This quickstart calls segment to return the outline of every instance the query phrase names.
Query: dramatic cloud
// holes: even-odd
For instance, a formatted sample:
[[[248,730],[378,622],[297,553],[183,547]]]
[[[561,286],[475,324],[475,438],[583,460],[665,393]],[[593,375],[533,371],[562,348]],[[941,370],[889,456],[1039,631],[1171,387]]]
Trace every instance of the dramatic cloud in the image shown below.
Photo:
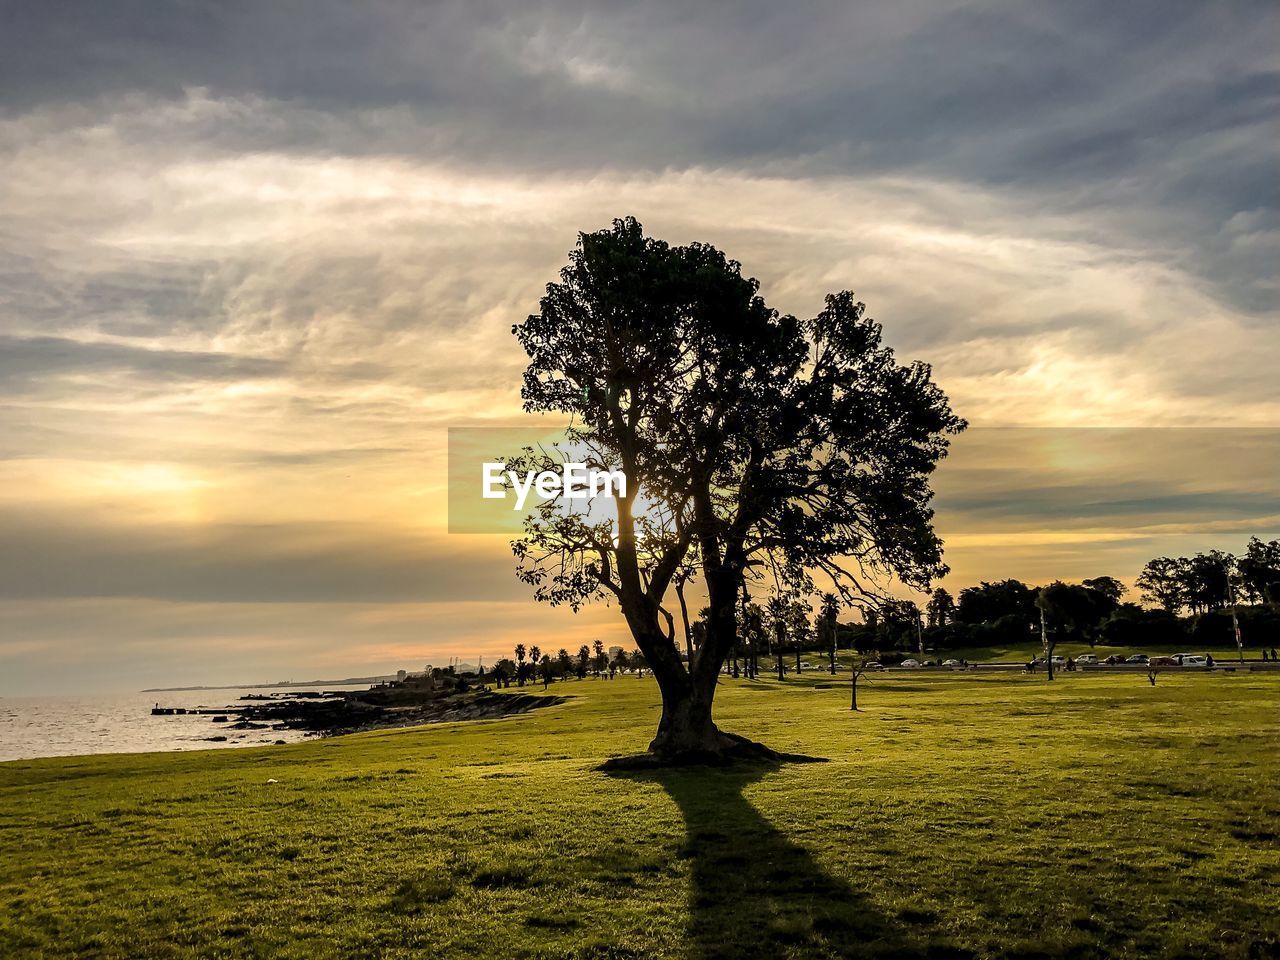
[[[809,315],[829,290],[854,288],[904,356],[929,360],[960,412],[979,425],[1263,428],[1280,424],[1274,339],[1280,236],[1277,10],[1261,3],[930,3],[700,6],[604,4],[371,3],[12,4],[0,18],[0,614],[0,672],[18,687],[50,660],[114,650],[122,678],[141,663],[176,680],[229,679],[321,661],[339,673],[507,648],[534,628],[592,637],[617,626],[597,613],[579,621],[521,604],[502,540],[445,534],[444,428],[515,420],[522,358],[508,328],[530,311],[580,231],[629,213],[669,241],[710,240],[741,261],[776,307]],[[961,447],[940,476],[939,521],[957,577],[1133,575],[1144,552],[1231,545],[1274,524],[1274,446],[1256,433],[1246,446],[1148,465],[1076,439],[1077,465],[1064,472],[1043,442],[978,458]],[[1270,464],[1222,477],[1221,463]]]

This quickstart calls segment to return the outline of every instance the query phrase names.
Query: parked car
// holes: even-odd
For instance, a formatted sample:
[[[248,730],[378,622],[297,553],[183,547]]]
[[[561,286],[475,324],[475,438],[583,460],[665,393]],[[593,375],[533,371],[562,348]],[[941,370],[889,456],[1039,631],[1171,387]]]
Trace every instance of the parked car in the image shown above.
[[[1208,659],[1205,655],[1187,654],[1178,654],[1175,658],[1182,667],[1209,667]]]
[[[1173,656],[1158,656],[1153,658],[1149,658],[1147,662],[1149,666],[1180,666],[1179,662],[1177,658]]]
[[[1066,658],[1059,655],[1054,655],[1051,659],[1053,666],[1058,667],[1065,666],[1066,662]]]
[[[1125,663],[1132,664],[1149,664],[1150,661],[1148,656],[1143,654],[1136,654],[1129,657],[1125,660]]]
[[[807,661],[801,660],[801,669],[813,669],[812,665]]]
[[[1119,665],[1127,662],[1123,656],[1117,655],[1110,655],[1102,661],[1103,664],[1108,665]]]
[[[942,666],[947,667],[954,668],[962,666],[961,662],[956,659],[947,659],[942,662]]]
[[[1075,658],[1076,665],[1096,665],[1099,661],[1097,655],[1093,654],[1083,654]]]
[[[919,668],[921,665],[920,661],[913,658],[908,658],[901,662],[900,666],[904,668]]]
[[[877,661],[871,661],[864,664],[864,669],[868,671],[882,671],[885,669],[884,665]]]

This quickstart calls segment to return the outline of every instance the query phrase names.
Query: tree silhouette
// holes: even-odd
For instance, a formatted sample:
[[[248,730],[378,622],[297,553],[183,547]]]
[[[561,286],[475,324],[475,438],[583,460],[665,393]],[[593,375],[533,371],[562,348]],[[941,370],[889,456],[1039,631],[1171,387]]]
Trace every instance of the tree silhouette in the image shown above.
[[[1128,590],[1118,579],[1108,576],[1101,576],[1083,580],[1081,585],[1104,595],[1117,604]]]
[[[522,643],[515,646],[514,650],[516,661],[516,670],[515,674],[518,686],[523,687],[529,675],[529,669],[526,663],[527,651],[525,645]]]
[[[780,681],[785,679],[784,651],[789,623],[790,605],[784,596],[776,595],[769,599],[766,606],[774,640],[776,659],[777,676]]]
[[[1237,573],[1237,560],[1232,555],[1221,551],[1215,550],[1189,557],[1161,557],[1150,560],[1135,582],[1145,597],[1175,615],[1185,608],[1195,615],[1220,609],[1230,602],[1231,580]]]
[[[803,667],[801,654],[804,644],[810,639],[809,606],[803,601],[798,599],[789,604],[788,615],[788,626],[790,634],[793,639],[797,675],[802,672]]]
[[[1116,607],[1116,602],[1106,594],[1086,586],[1056,581],[1040,589],[1036,602],[1042,616],[1042,633],[1048,680],[1053,680],[1053,651],[1060,640],[1091,640],[1092,632]]]
[[[858,711],[858,683],[867,672],[870,664],[877,661],[878,654],[874,650],[863,653],[856,657],[851,665],[851,711]]]
[[[1033,624],[1038,616],[1035,603],[1036,595],[1034,590],[1015,578],[996,582],[983,581],[978,585],[966,588],[960,591],[954,617],[959,622],[971,624],[994,622],[1005,617],[1014,618],[1025,629]]]
[[[541,601],[573,607],[604,598],[615,600],[661,691],[663,708],[651,750],[667,758],[748,751],[743,739],[720,733],[711,718],[718,673],[738,636],[738,602],[749,575],[767,561],[827,575],[843,598],[869,595],[884,576],[921,590],[946,571],[933,527],[929,476],[963,422],[953,414],[925,364],[901,365],[883,344],[881,328],[848,291],[829,296],[819,315],[805,322],[769,308],[736,262],[706,243],[675,247],[644,235],[641,225],[629,217],[598,233],[582,234],[558,282],[549,284],[538,312],[512,330],[529,357],[522,392],[525,410],[570,415],[576,425],[570,433],[603,466],[622,469],[628,481],[614,518],[596,521],[542,504],[513,545],[519,574]],[[664,601],[685,563],[695,563],[710,608],[705,640],[686,667],[676,647],[674,620]],[[546,463],[549,455],[527,451],[529,462]]]
[[[1146,599],[1158,605],[1171,614],[1177,614],[1186,602],[1185,577],[1183,573],[1184,561],[1176,558],[1158,557],[1148,561],[1143,570],[1136,580],[1136,584]]]
[[[573,668],[573,660],[567,649],[561,648],[556,655],[555,662],[555,668],[562,679],[566,679]]]
[[[823,594],[821,600],[820,617],[829,651],[829,672],[833,675],[836,671],[836,662],[838,623],[838,617],[840,609],[840,598],[834,593],[828,592]]]
[[[938,629],[944,627],[954,619],[956,612],[956,606],[951,594],[945,588],[939,587],[933,593],[926,606],[926,622],[929,629]]]
[[[495,662],[492,670],[494,679],[497,686],[502,687],[508,687],[512,679],[518,675],[518,671],[517,664],[508,658],[501,658]]]
[[[1238,560],[1238,571],[1246,594],[1254,602],[1272,603],[1277,597],[1276,587],[1280,584],[1280,540],[1263,541],[1255,536],[1250,539],[1244,555]]]

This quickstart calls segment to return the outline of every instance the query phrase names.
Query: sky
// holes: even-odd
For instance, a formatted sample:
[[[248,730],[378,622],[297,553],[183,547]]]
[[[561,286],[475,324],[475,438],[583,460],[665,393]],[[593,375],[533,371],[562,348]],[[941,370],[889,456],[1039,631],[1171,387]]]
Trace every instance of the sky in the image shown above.
[[[741,262],[775,308],[812,316],[828,291],[854,289],[903,359],[924,359],[972,428],[937,475],[938,518],[955,589],[981,578],[1135,577],[1146,557],[1242,543],[1280,530],[1277,264],[1280,260],[1280,8],[1266,2],[649,4],[336,2],[0,3],[0,694],[364,675],[507,652],[516,641],[551,648],[625,639],[616,608],[573,615],[532,605],[501,537],[446,532],[447,428],[518,423],[522,354],[510,334],[564,262],[579,233],[631,214],[669,242],[710,241]]]

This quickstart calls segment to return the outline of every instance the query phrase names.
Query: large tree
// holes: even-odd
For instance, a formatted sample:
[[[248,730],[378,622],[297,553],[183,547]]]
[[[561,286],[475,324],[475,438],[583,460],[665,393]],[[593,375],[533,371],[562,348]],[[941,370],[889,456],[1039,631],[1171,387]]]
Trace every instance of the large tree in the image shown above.
[[[932,529],[930,475],[947,450],[949,436],[964,428],[924,363],[900,364],[882,341],[881,328],[849,292],[833,294],[816,317],[804,322],[770,308],[737,263],[706,243],[675,247],[645,235],[639,223],[629,217],[598,233],[582,234],[557,282],[549,284],[538,311],[513,330],[529,357],[522,393],[526,411],[571,415],[574,439],[604,466],[623,469],[629,483],[608,520],[567,514],[543,504],[514,545],[520,575],[543,601],[577,606],[598,599],[615,600],[662,693],[662,715],[650,750],[665,758],[745,752],[745,740],[719,732],[711,718],[717,676],[739,633],[738,617],[746,581],[779,569],[824,577],[847,602],[865,602],[889,576],[922,591],[945,572],[941,542]],[[686,667],[680,656],[666,594],[685,564],[693,564],[708,602],[705,637]]]
[[[1270,603],[1276,598],[1277,592],[1276,588],[1280,583],[1280,540],[1263,541],[1255,536],[1250,539],[1244,555],[1238,560],[1238,570],[1245,593],[1254,602]]]
[[[1178,614],[1188,601],[1188,564],[1184,558],[1157,557],[1147,562],[1137,579],[1136,583],[1144,598],[1162,608],[1170,614]]]
[[[1083,580],[1081,585],[1107,597],[1118,605],[1127,589],[1118,579],[1108,576],[1101,576]]]
[[[1116,609],[1116,602],[1106,593],[1087,586],[1056,581],[1038,590],[1036,604],[1041,614],[1041,626],[1048,679],[1054,679],[1053,660],[1054,648],[1061,641],[1088,641],[1092,647],[1095,632],[1105,618]]]
[[[1231,600],[1231,579],[1236,573],[1236,558],[1225,552],[1214,550],[1191,557],[1170,558],[1166,557],[1154,558],[1147,563],[1135,582],[1145,597],[1172,613],[1178,613],[1185,607],[1194,616],[1220,609]]]
[[[926,606],[926,623],[929,629],[939,629],[945,627],[954,619],[956,608],[954,600],[949,592],[944,587],[938,587],[933,593]]]
[[[994,582],[981,581],[979,585],[966,588],[960,592],[953,619],[969,624],[993,623],[1006,617],[1015,618],[1024,628],[1031,626],[1037,617],[1035,590],[1015,578]]]

